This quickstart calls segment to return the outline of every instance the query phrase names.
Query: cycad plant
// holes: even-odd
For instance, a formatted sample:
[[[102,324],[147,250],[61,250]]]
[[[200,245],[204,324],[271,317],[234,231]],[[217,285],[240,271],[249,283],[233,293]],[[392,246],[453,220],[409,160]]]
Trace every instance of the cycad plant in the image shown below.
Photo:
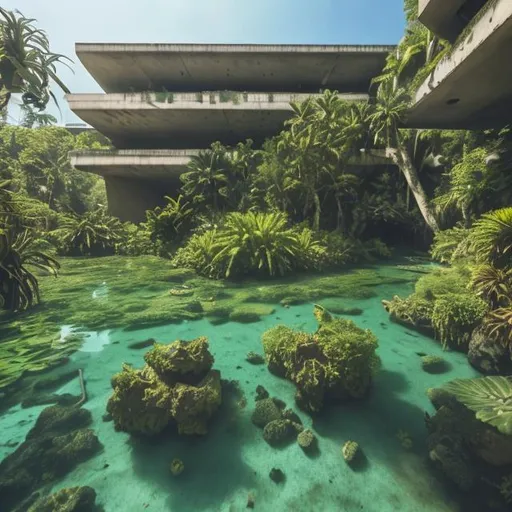
[[[287,227],[287,216],[281,212],[261,213],[250,212],[245,214],[237,213],[231,213],[226,216],[223,226],[218,235],[219,252],[212,261],[214,265],[221,262],[226,264],[225,276],[255,272],[270,275],[283,275],[293,268],[298,257],[298,247],[297,235]]]
[[[61,221],[60,226],[49,234],[55,241],[58,248],[61,253],[71,255],[91,255],[96,256],[114,253],[118,244],[121,243],[125,234],[125,229],[120,220],[108,214],[105,208],[100,208],[94,211],[86,213],[80,216],[74,214],[64,217]]]
[[[23,104],[31,106],[40,110],[44,110],[51,96],[56,101],[54,94],[50,91],[50,81],[54,82],[66,93],[70,92],[56,74],[56,65],[70,59],[64,56],[50,52],[49,42],[45,32],[33,26],[34,19],[26,18],[19,12],[12,12],[0,7],[0,112],[6,108],[13,93],[21,91]]]
[[[478,220],[475,223],[470,236],[470,242],[476,256],[479,261],[486,261],[498,268],[507,268],[512,267],[512,207],[507,207],[486,213]]]
[[[22,225],[21,216],[17,202],[13,199],[13,195],[7,190],[8,182],[2,182],[0,186],[0,307],[14,311],[24,310],[39,301],[39,284],[32,270],[37,269],[56,275],[59,265],[57,261],[39,249],[39,241],[31,231]]]

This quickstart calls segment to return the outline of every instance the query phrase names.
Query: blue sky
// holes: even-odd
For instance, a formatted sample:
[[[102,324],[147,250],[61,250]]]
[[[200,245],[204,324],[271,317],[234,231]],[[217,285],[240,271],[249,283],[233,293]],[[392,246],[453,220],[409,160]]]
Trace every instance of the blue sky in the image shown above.
[[[74,60],[74,74],[64,67],[59,74],[72,92],[102,92],[99,87],[82,66],[74,54],[74,42],[246,43],[333,44],[395,44],[404,32],[403,0],[112,0],[4,0],[1,5],[7,9],[18,9],[27,17],[37,18],[37,26],[47,31],[53,52],[66,54]],[[79,121],[67,108],[64,99],[60,103],[62,116],[53,108],[49,109],[59,117],[59,123]],[[17,117],[17,109],[11,109],[11,122]]]

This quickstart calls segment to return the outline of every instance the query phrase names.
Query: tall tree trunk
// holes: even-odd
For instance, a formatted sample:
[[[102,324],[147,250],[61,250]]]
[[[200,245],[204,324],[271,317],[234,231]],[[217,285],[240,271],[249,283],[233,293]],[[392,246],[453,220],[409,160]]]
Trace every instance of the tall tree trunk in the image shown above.
[[[342,233],[345,231],[344,220],[343,212],[342,208],[342,204],[340,199],[339,194],[335,194],[335,198],[337,205],[337,228],[336,226],[337,231]]]
[[[399,168],[403,174],[414,197],[421,213],[426,223],[433,232],[439,231],[438,222],[429,204],[428,199],[420,181],[416,170],[405,147],[399,139],[396,143],[397,148],[387,148],[387,152],[394,162]]]
[[[315,208],[313,224],[313,228],[315,231],[319,231],[320,225],[321,208],[320,199],[315,189],[313,192],[313,196]]]

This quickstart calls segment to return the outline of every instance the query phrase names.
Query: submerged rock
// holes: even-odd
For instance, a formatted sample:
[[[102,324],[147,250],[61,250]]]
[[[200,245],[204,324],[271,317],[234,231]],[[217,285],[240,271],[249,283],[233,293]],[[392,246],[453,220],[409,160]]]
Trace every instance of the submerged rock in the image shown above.
[[[272,398],[266,398],[257,401],[254,411],[251,418],[253,424],[261,428],[263,428],[269,423],[275,420],[278,420],[282,418],[282,414],[281,409],[277,406]]]
[[[263,433],[263,437],[266,442],[272,446],[276,446],[287,443],[296,438],[297,432],[292,422],[288,420],[278,419],[268,423],[264,428]]]
[[[506,344],[498,342],[494,339],[487,335],[483,327],[478,327],[473,331],[469,342],[468,353],[467,357],[471,365],[484,374],[489,375],[512,375],[512,353],[510,348]]]
[[[254,352],[249,352],[246,357],[246,361],[254,365],[260,365],[265,363],[265,358],[261,355]]]
[[[0,463],[0,494],[2,501],[2,510],[9,510],[20,501],[24,499],[42,485],[46,485],[67,474],[78,464],[86,460],[98,452],[102,447],[98,439],[90,429],[86,428],[92,422],[91,413],[85,409],[70,407],[52,406],[43,410],[39,416],[34,427],[29,431],[24,442]]]
[[[150,338],[149,339],[129,344],[128,347],[129,349],[138,350],[146,348],[152,346],[156,343],[156,339]]]
[[[307,452],[313,449],[316,443],[316,437],[310,429],[306,429],[299,433],[297,437],[297,441],[299,445],[303,450]]]
[[[276,468],[272,468],[269,474],[270,479],[274,482],[279,484],[280,483],[284,482],[286,478],[284,472],[280,469]]]
[[[342,450],[342,454],[344,459],[348,464],[352,464],[356,459],[360,451],[360,448],[357,442],[353,441],[348,441],[343,444]]]
[[[170,470],[173,476],[177,476],[181,474],[184,470],[185,469],[183,461],[180,459],[175,459],[171,462],[170,469]]]
[[[270,329],[263,334],[262,340],[269,371],[279,376],[289,378],[296,386],[296,403],[302,409],[311,413],[320,411],[326,399],[333,401],[341,401],[354,398],[363,398],[368,392],[374,373],[379,365],[379,359],[375,352],[378,345],[377,340],[371,331],[360,329],[352,321],[339,318],[334,319],[322,306],[315,306],[314,313],[319,325],[316,333],[312,335],[304,332],[299,332],[282,325]]]
[[[208,342],[204,336],[189,342],[179,340],[168,345],[157,344],[145,356],[146,365],[139,371],[124,364],[122,371],[111,378],[114,391],[107,404],[107,412],[112,415],[116,429],[135,434],[153,435],[162,432],[171,422],[175,423],[180,434],[206,434],[209,420],[219,407],[222,400],[221,380],[219,372],[211,369],[214,359],[208,349]]]
[[[426,355],[421,357],[422,368],[425,372],[433,374],[437,374],[444,373],[450,369],[447,363],[443,358],[439,356]]]
[[[475,413],[464,406],[448,391],[442,389],[434,389],[427,392],[437,411],[435,415],[425,417],[428,431],[427,444],[429,458],[433,465],[461,490],[470,494],[472,502],[480,504],[481,510],[488,510],[491,504],[493,510],[510,510],[502,492],[503,481],[512,473],[512,436],[503,434],[494,427],[477,419]]]
[[[256,401],[264,399],[269,397],[269,393],[268,392],[263,386],[259,385],[258,385],[256,389],[256,397],[255,399]]]
[[[96,493],[94,489],[88,486],[76,487],[62,489],[55,493],[37,500],[28,510],[28,512],[92,512],[96,510]]]

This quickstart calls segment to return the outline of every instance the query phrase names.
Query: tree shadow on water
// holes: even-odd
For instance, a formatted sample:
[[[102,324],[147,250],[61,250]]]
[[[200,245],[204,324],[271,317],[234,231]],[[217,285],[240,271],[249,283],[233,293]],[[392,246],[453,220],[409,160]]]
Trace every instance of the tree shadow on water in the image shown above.
[[[180,436],[175,432],[167,432],[157,438],[151,439],[132,438],[132,458],[134,471],[139,478],[147,480],[152,487],[158,486],[162,493],[168,493],[166,510],[181,511],[221,510],[222,506],[239,489],[252,489],[255,485],[255,473],[242,459],[242,448],[248,440],[247,419],[243,418],[236,403],[234,393],[224,391],[224,403],[211,421],[209,433],[204,436]],[[170,470],[172,459],[181,459],[184,464],[184,472],[174,477]]]

